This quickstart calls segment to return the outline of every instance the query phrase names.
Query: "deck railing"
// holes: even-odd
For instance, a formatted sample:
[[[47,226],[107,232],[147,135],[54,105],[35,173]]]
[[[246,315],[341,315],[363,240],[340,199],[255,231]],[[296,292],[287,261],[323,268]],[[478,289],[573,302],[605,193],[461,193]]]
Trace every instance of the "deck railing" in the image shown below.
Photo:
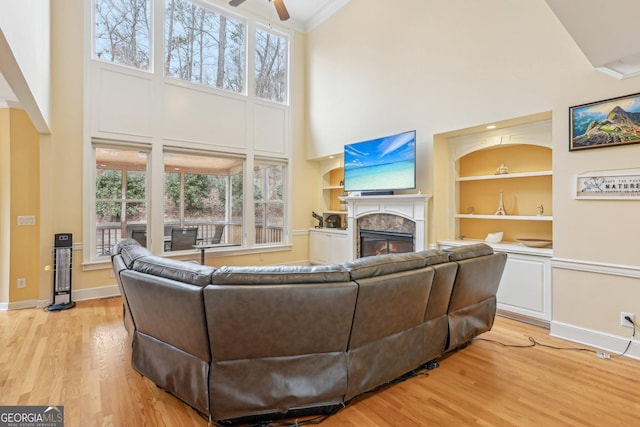
[[[96,248],[98,256],[106,256],[111,255],[112,249],[119,241],[126,237],[131,237],[132,230],[146,230],[146,223],[127,224],[125,228],[125,236],[122,235],[122,225],[115,223],[97,225]],[[242,224],[238,223],[202,222],[186,222],[184,226],[188,228],[198,228],[198,241],[208,243],[212,242],[215,234],[216,225],[224,224],[224,230],[220,242],[241,245],[243,241]],[[278,243],[282,243],[284,234],[282,227],[256,225],[255,230],[255,242],[257,245]],[[171,228],[179,227],[179,224],[166,223],[164,227],[166,236],[171,236]]]

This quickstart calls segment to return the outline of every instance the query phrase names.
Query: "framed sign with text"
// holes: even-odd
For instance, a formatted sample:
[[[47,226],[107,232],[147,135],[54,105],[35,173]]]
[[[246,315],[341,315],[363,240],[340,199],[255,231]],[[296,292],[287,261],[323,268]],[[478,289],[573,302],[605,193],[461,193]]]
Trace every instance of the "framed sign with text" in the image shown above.
[[[578,199],[598,199],[621,200],[635,200],[640,199],[640,171],[615,171],[589,172],[577,175],[576,184],[576,188],[574,197]]]

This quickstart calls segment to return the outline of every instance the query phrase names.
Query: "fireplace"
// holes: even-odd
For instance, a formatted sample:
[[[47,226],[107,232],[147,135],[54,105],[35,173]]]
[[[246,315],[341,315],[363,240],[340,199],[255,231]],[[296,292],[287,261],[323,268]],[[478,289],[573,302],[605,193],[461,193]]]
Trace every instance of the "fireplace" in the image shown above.
[[[406,194],[387,196],[349,196],[340,198],[347,203],[348,208],[347,217],[347,237],[350,248],[351,259],[359,258],[363,252],[361,248],[362,242],[360,234],[362,230],[371,230],[389,232],[399,235],[405,233],[411,235],[411,248],[407,251],[421,251],[425,249],[426,234],[425,225],[427,221],[426,214],[426,203],[432,196],[418,193],[419,194]]]
[[[373,230],[368,230],[360,229],[360,256],[362,257],[392,253],[396,253],[413,252],[414,246],[413,233],[392,232]]]

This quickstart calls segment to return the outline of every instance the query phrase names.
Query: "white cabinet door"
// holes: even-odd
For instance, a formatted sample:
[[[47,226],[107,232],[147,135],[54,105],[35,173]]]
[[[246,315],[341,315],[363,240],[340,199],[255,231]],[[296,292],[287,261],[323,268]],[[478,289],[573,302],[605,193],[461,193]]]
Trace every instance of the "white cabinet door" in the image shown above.
[[[498,308],[520,315],[537,319],[547,322],[551,320],[551,277],[550,258],[546,257],[509,253],[507,263],[500,284],[497,295]]]
[[[506,252],[508,256],[504,272],[497,293],[497,306],[503,315],[526,321],[544,326],[548,326],[552,316],[551,309],[551,252],[547,250],[520,247],[520,245],[508,244],[491,244],[495,252]],[[470,243],[458,241],[439,242],[441,249],[452,249]]]
[[[349,253],[348,236],[345,234],[332,234],[329,245],[329,256],[328,254],[329,263],[334,264],[341,263],[349,260]]]
[[[349,260],[349,254],[348,235],[344,232],[333,232],[323,231],[316,229],[310,230],[309,245],[309,256],[311,264],[332,264],[341,263]]]
[[[310,262],[313,264],[327,264],[328,262],[329,235],[320,231],[314,230],[310,230],[310,238],[309,236],[310,246],[309,252]]]

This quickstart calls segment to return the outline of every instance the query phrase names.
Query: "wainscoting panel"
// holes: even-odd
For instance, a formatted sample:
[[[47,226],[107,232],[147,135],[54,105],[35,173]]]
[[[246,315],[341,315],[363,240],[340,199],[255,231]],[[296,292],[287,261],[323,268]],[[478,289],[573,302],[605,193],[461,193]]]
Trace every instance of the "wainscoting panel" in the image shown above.
[[[554,272],[554,278],[555,298],[564,300],[556,303],[568,307],[575,299],[576,308],[582,312],[592,311],[595,318],[600,320],[589,328],[576,325],[566,321],[552,320],[549,335],[605,350],[613,356],[622,354],[626,350],[625,356],[631,357],[640,360],[640,339],[633,336],[633,329],[618,326],[620,311],[631,311],[636,307],[637,281],[640,277],[640,267],[628,265],[620,265],[580,260],[557,258],[552,258],[551,265]],[[605,305],[601,304],[597,297],[600,292],[605,292],[610,288],[615,288],[617,292],[626,292],[629,296],[628,304],[624,303],[619,306]],[[559,296],[557,287],[563,285],[564,291]],[[600,329],[601,322],[607,323],[602,325],[602,330],[593,330],[594,326]],[[563,273],[561,280],[555,280],[559,273]]]
[[[256,151],[283,156],[287,154],[288,150],[288,140],[286,131],[287,127],[286,112],[284,108],[278,104],[270,105],[265,105],[256,103],[255,107],[254,124],[254,147]]]
[[[96,96],[92,97],[96,103],[93,110],[93,134],[112,138],[119,135],[131,137],[151,138],[153,133],[153,106],[154,102],[153,83],[150,75],[125,69],[113,69],[102,66],[95,70],[96,81],[94,81]]]
[[[245,100],[235,95],[195,89],[177,82],[168,82],[163,85],[164,95],[162,121],[163,130],[162,137],[166,139],[205,144],[211,146],[244,149],[247,145],[247,104]]]

